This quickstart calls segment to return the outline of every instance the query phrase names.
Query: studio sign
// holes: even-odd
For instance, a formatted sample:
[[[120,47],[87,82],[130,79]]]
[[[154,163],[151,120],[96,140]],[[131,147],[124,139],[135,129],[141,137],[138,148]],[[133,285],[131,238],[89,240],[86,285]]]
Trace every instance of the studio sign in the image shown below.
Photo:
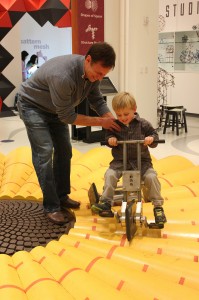
[[[176,4],[177,3],[170,5],[166,5],[166,12],[165,16],[168,17],[175,17],[178,15],[182,16],[187,15],[198,15],[199,13],[199,1],[194,2],[189,1],[191,2],[184,2]]]

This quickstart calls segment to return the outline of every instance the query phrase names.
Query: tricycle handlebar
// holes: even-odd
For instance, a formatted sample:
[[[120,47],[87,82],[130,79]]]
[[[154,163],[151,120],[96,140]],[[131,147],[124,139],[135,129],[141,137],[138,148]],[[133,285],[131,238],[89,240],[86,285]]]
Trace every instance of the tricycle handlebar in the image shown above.
[[[141,144],[144,143],[144,140],[127,140],[123,141],[117,141],[118,144],[139,144],[137,143]],[[159,139],[161,140],[157,140],[153,141],[152,145],[154,143],[165,143],[165,140],[163,139]],[[107,145],[107,142],[105,141],[101,141],[100,143],[103,147],[103,145]]]

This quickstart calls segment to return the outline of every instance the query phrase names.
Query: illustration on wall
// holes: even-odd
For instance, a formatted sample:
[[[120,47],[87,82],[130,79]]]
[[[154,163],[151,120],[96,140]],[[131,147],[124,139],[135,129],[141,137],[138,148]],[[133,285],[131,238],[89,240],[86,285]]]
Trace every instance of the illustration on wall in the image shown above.
[[[175,82],[174,81],[175,77],[170,73],[163,69],[159,67],[158,70],[158,98],[157,105],[159,109],[160,107],[160,105],[167,105],[168,103],[167,95],[168,89],[169,86],[173,87],[175,86]]]
[[[97,12],[96,11],[98,8],[98,1],[96,0],[86,0],[85,2],[85,6],[87,9],[91,9],[93,12]]]
[[[197,36],[199,37],[199,24],[195,24],[197,25],[193,25],[192,28],[195,32],[196,31]]]
[[[180,57],[180,61],[184,63],[199,63],[199,49],[195,49],[194,51],[193,46],[194,45],[188,45],[185,50],[182,51]]]
[[[164,16],[160,15],[159,14],[158,20],[159,32],[162,32],[164,30],[165,24],[165,20]]]
[[[162,106],[168,105],[168,97],[167,99],[168,92],[168,88],[169,86],[173,87],[175,86],[175,82],[174,81],[175,77],[171,74],[169,73],[165,70],[159,67],[158,70],[158,95],[157,99],[158,117],[158,123],[161,128],[162,122],[161,123],[162,114],[161,116],[162,112],[161,106],[164,105]]]

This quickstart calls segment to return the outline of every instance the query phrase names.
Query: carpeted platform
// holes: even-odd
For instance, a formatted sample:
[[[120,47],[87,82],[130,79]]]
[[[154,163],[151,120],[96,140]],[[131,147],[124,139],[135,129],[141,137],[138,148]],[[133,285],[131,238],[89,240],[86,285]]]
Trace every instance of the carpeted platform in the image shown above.
[[[69,212],[67,215],[70,222],[63,225],[58,225],[54,224],[44,215],[43,210],[41,203],[34,201],[14,200],[16,201],[6,200],[1,200],[0,205],[0,222],[1,226],[0,237],[0,254],[13,255],[15,252],[23,250],[28,251],[32,250],[35,246],[44,246],[52,240],[58,240],[62,234],[67,234],[72,226],[73,227],[75,219],[74,214]]]

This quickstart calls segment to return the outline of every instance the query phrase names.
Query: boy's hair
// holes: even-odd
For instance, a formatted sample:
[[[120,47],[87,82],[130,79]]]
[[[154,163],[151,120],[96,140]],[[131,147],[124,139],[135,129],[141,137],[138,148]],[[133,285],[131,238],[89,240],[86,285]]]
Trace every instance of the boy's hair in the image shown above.
[[[90,55],[92,59],[92,63],[95,63],[100,62],[102,66],[106,68],[107,67],[114,68],[115,66],[116,55],[114,50],[112,46],[109,44],[105,42],[99,42],[94,44],[93,44],[88,51],[85,56],[86,58],[89,54]]]
[[[112,107],[114,111],[116,111],[122,109],[127,108],[127,107],[131,109],[136,109],[136,101],[134,97],[130,93],[126,92],[119,92],[112,100]]]

